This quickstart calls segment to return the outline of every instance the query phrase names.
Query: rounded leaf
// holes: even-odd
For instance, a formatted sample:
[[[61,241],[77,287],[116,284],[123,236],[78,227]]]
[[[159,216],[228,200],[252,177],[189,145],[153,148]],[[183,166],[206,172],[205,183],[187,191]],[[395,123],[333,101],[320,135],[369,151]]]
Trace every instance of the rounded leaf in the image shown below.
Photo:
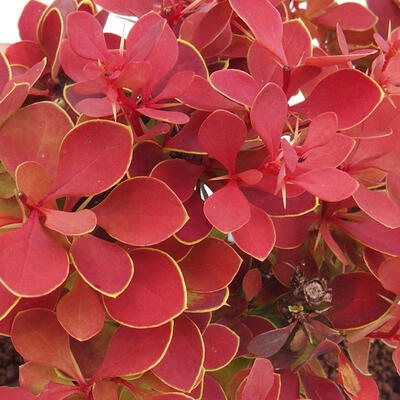
[[[242,260],[232,248],[222,240],[214,238],[207,238],[193,247],[187,256],[179,263],[188,290],[195,292],[215,292],[224,288],[230,284],[238,271],[241,264]]]
[[[65,295],[61,298],[57,305],[56,315],[58,320],[63,327],[71,336],[80,341],[84,341],[89,339],[99,333],[103,327],[105,314],[103,305],[97,293],[86,284],[79,276],[72,289]]]
[[[33,211],[27,220],[20,229],[10,231],[0,235],[0,279],[5,286],[13,293],[18,296],[31,297],[42,296],[52,291],[64,282],[68,275],[69,269],[69,264],[67,254],[63,247],[54,239],[47,234],[40,223],[37,212]]]
[[[159,250],[151,249],[137,249],[130,252],[135,266],[135,273],[133,279],[123,293],[116,298],[104,298],[104,303],[111,317],[122,324],[133,327],[141,328],[157,326],[164,324],[182,313],[186,305],[186,291],[182,275],[175,261],[167,254]]]
[[[197,380],[201,373],[201,369],[204,359],[204,346],[200,331],[193,321],[183,314],[174,321],[174,330],[172,339],[167,351],[162,360],[152,371],[157,377],[170,386],[182,391],[189,392],[198,384]]]
[[[116,244],[103,240],[91,235],[88,235],[78,238],[74,241],[70,249],[74,265],[85,281],[96,290],[107,296],[115,297],[125,290],[132,278],[133,274],[133,263],[127,252]]]
[[[122,183],[98,206],[93,209],[97,216],[98,224],[102,227],[113,237],[125,243],[136,246],[148,246],[156,244],[166,239],[181,229],[187,220],[187,214],[181,202],[174,192],[164,183],[157,179],[149,177],[135,177]]]
[[[111,187],[123,177],[127,170],[131,161],[132,145],[132,136],[128,128],[121,124],[104,120],[92,120],[77,125],[64,139],[61,146],[58,167],[54,182],[45,200],[62,197],[66,195],[82,196],[100,193]]]
[[[105,378],[119,376],[130,375],[142,373],[152,368],[160,362],[170,344],[173,330],[173,323],[170,322],[159,327],[143,329],[136,329],[120,326],[114,334],[108,347],[105,359],[93,377],[94,382]]]
[[[203,334],[203,338],[205,349],[205,353],[204,368],[207,370],[215,370],[223,368],[225,366],[233,359],[237,352],[239,347],[239,336],[231,330],[225,326],[217,324],[209,324]]]

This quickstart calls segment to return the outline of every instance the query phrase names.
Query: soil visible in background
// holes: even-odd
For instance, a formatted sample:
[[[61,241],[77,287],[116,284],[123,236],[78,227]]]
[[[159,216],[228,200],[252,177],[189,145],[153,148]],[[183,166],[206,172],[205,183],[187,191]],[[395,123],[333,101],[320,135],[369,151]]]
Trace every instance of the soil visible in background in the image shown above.
[[[379,341],[375,341],[371,347],[369,366],[370,371],[380,390],[381,395],[379,400],[400,400],[400,378],[392,361],[391,357],[393,350]],[[7,337],[0,337],[0,386],[18,386],[18,366],[23,363],[23,359],[15,351],[10,339]],[[337,374],[336,367],[336,361],[334,356],[324,355],[321,360],[326,369],[328,374],[331,379],[335,379]]]
[[[10,339],[7,337],[0,337],[0,386],[18,386],[18,369],[19,365],[23,363],[22,357],[15,351]]]

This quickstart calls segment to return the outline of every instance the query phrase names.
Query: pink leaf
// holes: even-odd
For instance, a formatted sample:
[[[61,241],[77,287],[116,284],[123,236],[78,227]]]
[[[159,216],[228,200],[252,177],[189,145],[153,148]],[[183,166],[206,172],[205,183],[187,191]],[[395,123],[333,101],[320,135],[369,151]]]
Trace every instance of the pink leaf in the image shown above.
[[[235,231],[237,230],[249,222],[251,215],[250,205],[235,181],[230,181],[226,186],[212,194],[204,203],[204,213],[209,222],[219,230],[226,233]]]
[[[62,283],[66,279],[69,270],[69,266],[67,254],[63,247],[45,232],[39,220],[37,212],[33,211],[27,220],[20,229],[10,231],[0,235],[0,263],[2,267],[0,271],[0,279],[13,294],[29,297],[42,296],[52,291]]]
[[[265,211],[252,205],[251,204],[250,209],[251,214],[248,222],[237,230],[232,233],[235,242],[240,249],[246,253],[260,260],[265,260],[275,245],[276,236],[274,227],[271,219]]]
[[[97,221],[96,216],[92,210],[85,209],[74,212],[67,212],[46,208],[41,208],[41,211],[46,215],[45,226],[64,235],[70,236],[71,235],[83,235],[92,231],[96,226]]]
[[[274,373],[273,375],[274,368],[269,360],[260,358],[261,359],[256,359],[251,369],[243,390],[240,396],[240,400],[265,400],[273,385],[274,379]]]
[[[232,7],[238,15],[250,28],[254,34],[257,40],[275,56],[277,57],[279,61],[285,65],[287,64],[287,59],[282,44],[282,38],[283,28],[280,14],[274,6],[267,0],[229,0]]]
[[[136,329],[120,326],[114,334],[108,347],[106,355],[103,362],[93,377],[94,382],[105,378],[109,377],[138,374],[146,371],[158,364],[163,357],[170,343],[172,334],[172,323],[168,323],[159,327],[143,329]]]
[[[266,145],[270,153],[272,160],[275,160],[279,146],[283,129],[285,124],[288,108],[286,95],[279,86],[274,83],[268,83],[258,94],[253,103],[250,115],[252,125],[256,132],[261,138]]]
[[[159,250],[151,249],[137,249],[130,252],[135,266],[135,272],[132,280],[126,289],[116,298],[107,297],[103,299],[107,310],[111,317],[123,324],[137,328],[141,328],[157,326],[164,324],[182,313],[186,305],[186,290],[182,275],[176,262],[166,253]]]
[[[88,340],[100,332],[103,326],[105,314],[103,305],[97,293],[91,289],[79,276],[72,289],[58,301],[56,314],[58,320],[62,326],[71,336],[80,341]]]
[[[89,285],[91,285],[94,289],[107,296],[116,297],[124,291],[132,279],[133,273],[133,263],[127,252],[114,243],[103,240],[91,235],[75,238],[70,250],[75,267]]]
[[[67,33],[71,47],[78,55],[93,60],[105,61],[108,56],[108,50],[105,41],[102,27],[98,21],[89,13],[81,11],[77,11],[68,15],[67,20]]]
[[[108,197],[99,205],[93,209],[97,216],[98,222],[110,235],[127,244],[138,246],[147,246],[159,243],[176,233],[187,221],[187,214],[181,202],[174,192],[164,183],[157,179],[149,177],[135,177],[122,183],[110,193]],[[153,228],[156,222],[157,229]]]
[[[344,200],[353,194],[357,189],[359,185],[357,181],[345,172],[337,169],[328,167],[309,171],[303,174],[288,178],[291,182],[303,188],[314,195],[324,200],[332,202]]]
[[[367,118],[375,109],[379,104],[383,98],[383,92],[376,82],[363,73],[355,69],[342,69],[332,73],[319,82],[306,100],[291,108],[293,111],[301,113],[312,119],[322,113],[329,111],[335,112],[338,118],[339,129],[348,129],[358,124]],[[359,102],[360,97],[366,101]]]
[[[235,164],[236,158],[247,136],[247,128],[243,120],[234,114],[223,110],[217,110],[207,117],[200,127],[198,134],[198,140],[203,148],[211,157],[216,159],[226,167],[231,175],[235,170]]]
[[[79,196],[96,194],[105,191],[121,179],[126,172],[130,164],[132,149],[132,137],[127,127],[121,124],[104,120],[95,120],[82,123],[78,125],[65,137],[61,146],[59,164],[54,182],[45,200],[58,198],[67,195]]]

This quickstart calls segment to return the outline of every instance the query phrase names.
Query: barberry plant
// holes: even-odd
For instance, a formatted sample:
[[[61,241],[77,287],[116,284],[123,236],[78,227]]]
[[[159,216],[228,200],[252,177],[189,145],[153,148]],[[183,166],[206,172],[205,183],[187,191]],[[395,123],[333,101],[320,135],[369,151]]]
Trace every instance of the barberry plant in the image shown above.
[[[47,6],[36,0],[28,1],[18,23],[21,41],[1,46],[0,65],[0,334],[8,336],[23,359],[17,388],[0,387],[1,399],[37,400],[379,400],[379,391],[367,368],[371,341],[380,340],[395,348],[392,359],[400,373],[400,41],[400,2],[392,0],[368,0],[369,8],[350,2],[338,5],[334,0],[56,0]],[[110,13],[120,16],[121,36],[103,31]],[[321,356],[328,354],[337,364],[337,374],[327,376]],[[129,32],[123,32],[126,21],[135,22]]]

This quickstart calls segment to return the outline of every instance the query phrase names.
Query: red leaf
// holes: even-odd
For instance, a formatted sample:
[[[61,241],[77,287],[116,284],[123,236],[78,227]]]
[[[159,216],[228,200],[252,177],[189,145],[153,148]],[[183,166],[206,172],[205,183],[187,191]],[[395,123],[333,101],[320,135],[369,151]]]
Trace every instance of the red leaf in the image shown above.
[[[85,209],[74,212],[67,212],[45,208],[41,208],[41,211],[45,214],[46,218],[44,225],[50,229],[58,232],[64,235],[70,236],[71,235],[83,235],[92,231],[96,226],[97,219],[93,211]]]
[[[166,25],[167,21],[154,12],[149,12],[135,23],[131,29],[127,37],[126,44],[127,53],[126,58],[131,61],[139,61],[146,60],[149,55],[159,41]]]
[[[105,314],[103,305],[99,297],[79,276],[72,289],[58,301],[56,312],[57,318],[63,328],[67,331],[69,335],[80,341],[88,340],[100,332],[103,326]]]
[[[229,291],[227,287],[226,287],[218,291],[205,293],[197,292],[187,292],[187,311],[194,313],[200,313],[217,310],[218,309],[225,305],[227,300],[229,296]]]
[[[235,231],[242,227],[249,222],[251,215],[250,205],[246,198],[235,181],[231,180],[226,186],[212,194],[204,203],[204,214],[210,223],[222,232],[226,233]]]
[[[179,100],[185,104],[195,109],[205,111],[213,111],[217,109],[224,109],[229,110],[242,108],[235,103],[227,99],[215,90],[205,78],[195,75],[192,83],[188,90],[183,95],[179,96]]]
[[[269,360],[260,358],[261,359],[256,359],[251,369],[245,384],[243,390],[240,395],[239,400],[265,400],[273,385],[274,381],[274,373],[273,375],[274,368]]]
[[[37,204],[47,193],[52,183],[52,179],[48,171],[40,164],[34,161],[29,161],[19,164],[15,172],[16,182],[17,188],[29,198],[31,198]]]
[[[254,100],[261,88],[260,86],[252,76],[243,71],[235,69],[216,70],[211,76],[210,79],[212,84],[216,89],[229,98],[239,103],[250,107],[253,104]]]
[[[268,256],[273,248],[276,238],[274,226],[271,219],[266,212],[259,208],[252,205],[250,205],[251,216],[248,222],[237,230],[235,230],[232,234],[236,244],[241,250],[259,260],[265,260]]]
[[[339,129],[348,129],[358,124],[367,118],[375,109],[379,104],[383,98],[383,92],[376,82],[361,72],[355,69],[342,69],[332,73],[319,82],[305,101],[292,107],[292,111],[301,113],[312,119],[322,113],[330,111],[335,112],[338,118]],[[360,97],[366,101],[359,102]]]
[[[43,165],[52,175],[57,168],[59,149],[62,139],[73,126],[71,119],[64,110],[52,102],[39,102],[27,106],[19,110],[11,117],[6,122],[0,130],[0,150],[1,158],[8,170],[13,173],[19,164],[25,161],[35,161]]]
[[[310,34],[305,25],[301,19],[297,19],[293,20],[288,20],[283,23],[283,45],[288,62],[289,67],[296,67],[300,64],[303,64],[303,60],[308,57],[312,55],[312,39]]]
[[[136,329],[120,326],[114,334],[108,347],[105,359],[93,377],[94,382],[105,378],[118,376],[140,374],[152,368],[160,362],[170,344],[173,331],[171,322],[158,327],[143,329]]]
[[[224,392],[224,391],[218,381],[212,376],[206,373],[204,376],[204,384],[203,389],[202,400],[227,400],[227,398]]]
[[[247,301],[249,301],[255,297],[260,291],[262,287],[262,277],[260,271],[256,268],[255,268],[248,271],[243,278],[242,284],[243,292]]]
[[[285,327],[269,331],[261,334],[253,338],[249,344],[248,348],[250,352],[260,357],[269,357],[277,353],[283,346],[294,328],[294,323],[293,323]]]
[[[114,114],[113,104],[107,97],[97,98],[88,98],[75,102],[73,98],[70,97],[69,92],[66,93],[66,98],[71,104],[72,108],[75,108],[78,113],[84,114],[88,116],[97,118],[101,117],[105,117]],[[115,108],[115,112],[118,113],[120,109],[119,103],[114,103]]]
[[[175,35],[170,26],[167,24],[165,19],[153,12],[154,13],[148,13],[143,19],[147,17],[157,23],[158,20],[164,22],[164,26],[159,39],[154,42],[154,45],[151,50],[145,58],[152,66],[152,72],[149,84],[149,90],[152,91],[156,86],[172,69],[177,62],[179,50],[178,49],[178,43]],[[127,42],[127,47],[129,50],[129,42]],[[134,26],[135,26],[141,21],[137,21]],[[132,38],[136,36],[133,34]]]
[[[239,347],[239,336],[227,327],[217,324],[209,324],[203,334],[203,338],[205,349],[204,369],[209,370],[218,370],[229,364],[231,360],[235,357]]]
[[[168,81],[166,85],[158,95],[154,98],[152,100],[153,103],[157,103],[161,100],[167,99],[176,98],[184,94],[188,89],[193,81],[194,77],[194,73],[191,71],[180,71],[171,76]]]
[[[259,134],[261,138],[267,147],[270,153],[271,160],[275,160],[279,146],[283,129],[285,124],[288,110],[286,95],[279,86],[274,83],[267,83],[264,87],[258,94],[254,101],[250,115],[252,125],[257,134]]]
[[[273,218],[272,220],[274,225],[275,230],[277,239],[276,240],[276,247],[286,249],[292,249],[297,247],[304,243],[308,236],[308,232],[310,225],[318,219],[316,215],[312,213],[308,213],[298,216],[293,216]]]
[[[104,120],[100,121],[90,121],[79,124],[65,137],[61,146],[59,162],[55,180],[45,200],[58,198],[67,195],[79,196],[96,194],[105,191],[121,179],[126,172],[130,164],[132,149],[132,137],[129,130],[126,126],[109,121]]]
[[[166,253],[171,256],[174,260],[178,262],[182,260],[190,251],[191,247],[179,241],[173,236],[162,242],[158,243],[158,244],[153,246],[153,248],[160,250]]]
[[[0,321],[4,319],[12,309],[16,306],[20,299],[20,298],[11,293],[4,285],[0,284]]]
[[[115,298],[104,297],[104,303],[111,317],[123,324],[132,327],[143,328],[157,326],[164,324],[182,313],[186,305],[186,293],[182,275],[176,262],[169,256],[165,253],[159,250],[149,249],[135,249],[131,254],[135,267],[135,273],[133,278],[129,285],[122,294]]]
[[[155,178],[147,177],[135,177],[122,183],[98,206],[93,209],[97,216],[98,222],[110,235],[125,243],[136,246],[147,246],[159,243],[172,235],[182,228],[188,218],[185,210],[181,202],[172,190],[164,183]],[[153,228],[156,222],[157,229]]]
[[[140,16],[152,10],[153,6],[153,0],[96,0],[96,3],[108,11],[118,14],[122,15],[133,16]]]
[[[204,203],[200,196],[197,192],[193,192],[193,193],[189,200],[185,201],[184,205],[190,219],[187,222],[175,235],[178,239],[186,244],[193,244],[198,242],[202,240],[208,236],[212,229],[212,226],[205,217],[203,210]]]
[[[285,65],[287,64],[287,59],[282,44],[282,38],[283,28],[280,14],[274,6],[267,0],[253,0],[249,1],[239,0],[229,0],[232,7],[239,16],[250,28],[254,34],[257,40],[275,56],[277,57],[279,61]]]
[[[103,240],[91,235],[87,235],[75,239],[70,250],[75,267],[89,285],[91,285],[94,289],[107,296],[116,297],[124,291],[132,279],[133,273],[133,263],[127,252],[117,245],[113,243]]]
[[[116,81],[116,85],[119,87],[128,88],[133,91],[144,88],[150,78],[151,74],[151,66],[149,62],[145,61],[131,61],[124,66],[121,72]]]
[[[353,194],[357,189],[359,185],[357,181],[345,172],[332,167],[327,167],[325,168],[317,169],[309,171],[303,174],[288,178],[289,181],[303,188],[312,194],[326,201],[332,202],[344,200]]]
[[[11,387],[4,386],[0,387],[0,396],[4,398],[4,399],[27,400],[33,400],[35,399],[30,391],[24,388],[20,387]]]
[[[32,298],[18,298],[18,302],[10,309],[7,315],[2,317],[0,321],[0,331],[1,335],[11,336],[11,330],[12,324],[16,315],[20,312],[29,309],[36,308],[40,308],[52,310],[54,309],[59,297],[60,291],[58,288],[49,294],[44,296]]]
[[[331,308],[327,313],[335,329],[354,329],[368,324],[373,322],[385,314],[391,305],[389,302],[381,297],[382,296],[388,299],[393,299],[394,295],[383,288],[379,281],[373,275],[363,272],[350,273],[338,275],[331,283],[332,293],[332,299]]]
[[[46,8],[46,5],[40,2],[35,0],[30,0],[25,6],[20,16],[18,23],[18,27],[20,36],[22,40],[27,40],[36,41],[36,29],[39,21],[43,12]]]
[[[69,268],[68,258],[64,248],[46,233],[40,223],[37,212],[32,211],[28,219],[20,229],[7,232],[0,235],[0,265],[2,265],[0,272],[0,279],[7,288],[15,294],[29,297],[42,296],[50,292],[63,283],[68,274]]]
[[[327,8],[323,14],[315,19],[313,19],[313,23],[329,27],[335,29],[338,23],[342,29],[356,31],[365,31],[374,27],[378,20],[377,16],[372,13],[368,8],[354,2],[337,5],[333,7]],[[357,15],[357,18],[353,18],[354,15]]]
[[[304,386],[305,391],[307,396],[312,399],[340,400],[344,400],[344,398],[338,387],[329,379],[325,378],[302,371],[300,374],[301,380]]]
[[[383,261],[380,265],[378,271],[378,277],[382,285],[385,289],[390,291],[396,294],[396,295],[400,294],[399,278],[400,264],[400,257],[395,257],[393,258],[389,258]]]
[[[397,372],[400,376],[400,349],[398,346],[395,351],[392,354],[392,359],[394,364],[395,364]]]
[[[37,30],[38,42],[41,47],[44,51],[47,57],[48,65],[51,69],[51,76],[54,82],[57,78],[60,66],[60,61],[58,56],[61,43],[64,34],[63,23],[64,25],[62,11],[57,8],[52,8],[44,13]]]
[[[27,67],[31,67],[42,60],[44,55],[42,50],[36,41],[26,40],[21,41],[8,46],[5,53],[9,63],[22,65]],[[3,73],[7,72],[6,65],[1,65],[5,69]],[[0,85],[0,93],[4,86],[5,85]],[[10,76],[8,80],[11,80],[11,76]]]
[[[15,84],[4,94],[0,101],[0,126],[13,114],[21,107],[25,100],[28,94],[30,86],[29,83],[23,83]]]
[[[322,221],[319,230],[319,232],[325,242],[331,250],[336,256],[344,265],[345,265],[349,264],[342,250],[338,244],[333,237],[329,229],[326,221]]]
[[[199,23],[195,28],[192,37],[188,38],[182,37],[192,44],[200,51],[215,41],[229,23],[232,13],[232,9],[227,1],[226,1],[215,4],[202,18]]]
[[[200,127],[198,134],[198,140],[204,150],[213,158],[217,160],[227,168],[231,175],[235,170],[235,164],[236,158],[247,136],[247,128],[243,120],[234,114],[223,110],[217,110],[207,117]]]
[[[346,394],[353,400],[378,400],[380,396],[378,388],[373,378],[365,376],[358,372],[351,364],[344,355],[343,353],[339,353],[338,362],[339,360],[338,375],[337,381],[345,390]]]
[[[94,60],[105,61],[109,54],[105,41],[103,33],[103,28],[94,16],[84,11],[78,11],[69,14],[67,18],[67,24],[66,28],[69,41],[71,47],[79,56]]]
[[[223,241],[215,238],[207,238],[193,247],[189,254],[180,263],[180,267],[188,290],[196,292],[215,292],[224,288],[232,281],[239,269],[242,260],[232,248]]]
[[[27,360],[44,364],[48,364],[59,369],[71,377],[82,381],[79,371],[70,349],[69,344],[69,337],[57,320],[55,313],[49,310],[41,309],[28,310],[23,311],[17,315],[12,326],[11,335],[13,344],[17,351]]]
[[[164,394],[157,396],[148,398],[148,400],[194,400],[191,396],[181,393],[166,393],[168,394]]]
[[[118,400],[119,396],[118,391],[118,387],[117,383],[110,381],[100,381],[95,384],[92,392],[93,398],[93,400]]]
[[[400,228],[392,229],[386,227],[368,218],[364,220],[356,222],[339,219],[335,219],[335,224],[345,230],[349,235],[367,246],[384,253],[395,256],[400,256]]]
[[[201,372],[201,368],[204,360],[204,346],[200,332],[196,325],[184,314],[174,320],[174,328],[172,340],[165,355],[161,361],[152,371],[159,379],[176,389],[183,391],[190,392],[196,386],[198,378]]]
[[[385,190],[370,190],[362,184],[360,184],[357,190],[353,195],[353,197],[359,207],[368,215],[373,219],[383,225],[389,228],[400,228],[400,207],[390,199]]]
[[[352,342],[347,343],[346,347],[351,361],[356,368],[360,372],[364,375],[370,375],[368,368],[369,355],[370,351],[371,343],[370,339],[366,338],[367,339],[361,339],[356,342],[352,343]]]
[[[148,176],[155,165],[157,165],[162,159],[162,154],[160,145],[158,143],[151,141],[142,141],[138,143],[135,143],[133,151],[132,161],[129,170],[129,177],[142,176]]]
[[[181,112],[162,110],[151,108],[142,107],[137,109],[139,113],[148,117],[156,120],[174,124],[184,124],[188,122],[190,118],[185,114]]]
[[[186,202],[191,197],[194,192],[194,188],[200,175],[204,171],[204,166],[191,163],[184,160],[176,159],[168,159],[170,160],[165,160],[156,165],[151,172],[150,176],[158,179],[166,183],[176,194],[182,202]]]

